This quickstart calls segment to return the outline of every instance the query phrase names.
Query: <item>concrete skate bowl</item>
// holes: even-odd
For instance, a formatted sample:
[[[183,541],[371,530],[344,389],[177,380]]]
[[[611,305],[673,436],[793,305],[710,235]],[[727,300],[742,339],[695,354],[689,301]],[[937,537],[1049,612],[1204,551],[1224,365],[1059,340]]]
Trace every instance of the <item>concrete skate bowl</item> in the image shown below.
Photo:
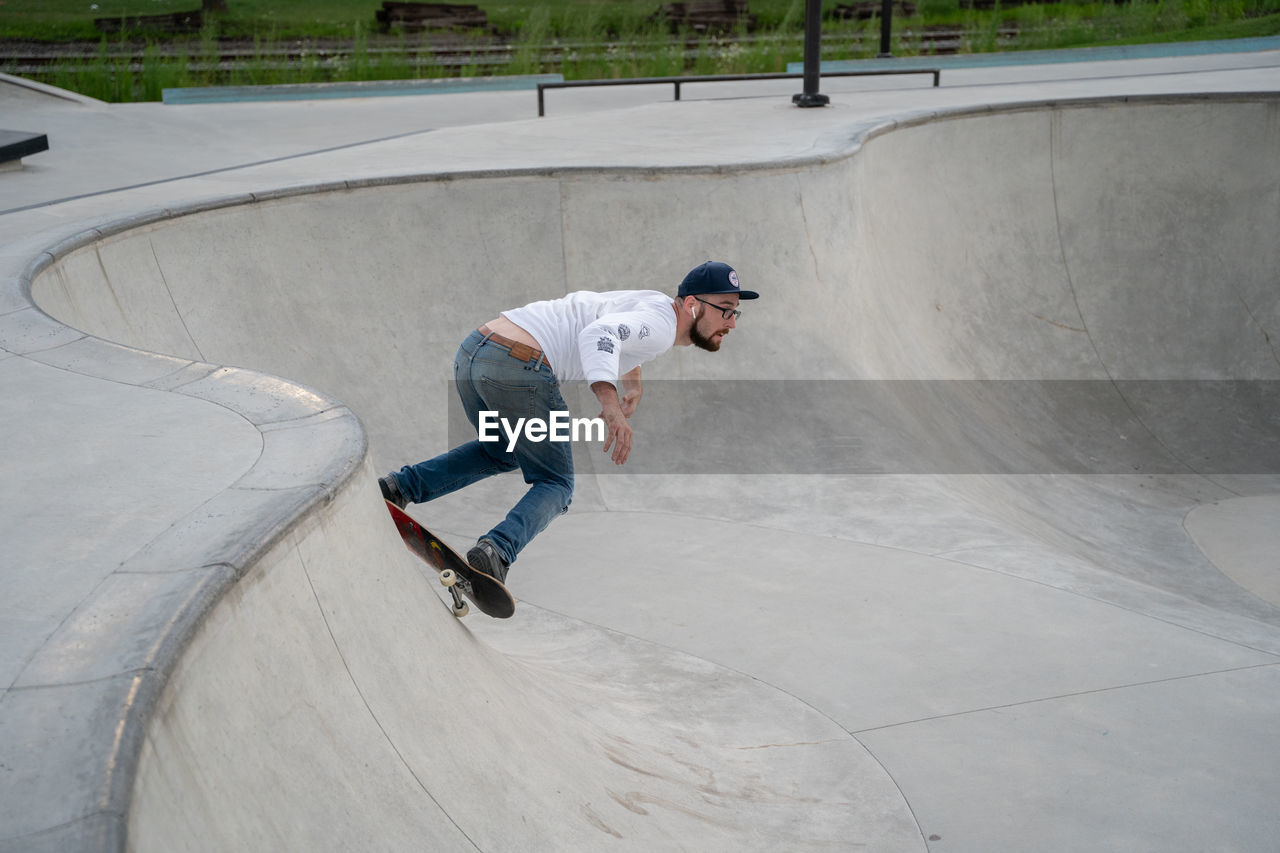
[[[465,845],[538,849],[780,849],[790,840],[920,850],[925,843],[892,780],[845,730],[814,709],[747,676],[527,606],[514,626],[457,626],[382,518],[372,474],[445,447],[448,364],[462,334],[501,308],[578,289],[669,288],[705,257],[730,259],[764,297],[717,357],[681,350],[646,371],[654,380],[710,378],[734,388],[719,414],[741,437],[735,458],[661,457],[685,436],[663,432],[685,402],[646,398],[645,442],[629,465],[670,475],[613,474],[583,455],[574,507],[607,540],[615,517],[676,518],[713,481],[718,501],[688,512],[715,523],[750,517],[759,526],[933,553],[965,551],[972,562],[1276,651],[1280,612],[1223,575],[1188,538],[1181,521],[1197,505],[1277,492],[1275,394],[1280,254],[1280,122],[1274,97],[1220,97],[1056,104],[938,116],[855,130],[847,157],[737,169],[609,170],[408,177],[401,183],[333,185],[211,204],[103,227],[55,250],[33,267],[32,294],[39,307],[74,329],[173,359],[153,388],[249,413],[263,452],[228,488],[258,496],[273,525],[232,524],[205,512],[175,550],[174,565],[230,568],[151,663],[164,692],[126,717],[138,748],[127,825],[132,849],[287,845],[337,849],[374,838],[388,848]],[[480,486],[442,502],[432,517],[461,540],[514,493],[509,483]],[[775,398],[797,380],[821,380],[801,394],[819,428],[797,443]],[[307,449],[312,429],[330,456],[321,476]],[[863,441],[821,443],[833,430]],[[367,429],[368,455],[347,408]],[[95,376],[92,358],[67,368]],[[179,477],[184,459],[162,461]]]

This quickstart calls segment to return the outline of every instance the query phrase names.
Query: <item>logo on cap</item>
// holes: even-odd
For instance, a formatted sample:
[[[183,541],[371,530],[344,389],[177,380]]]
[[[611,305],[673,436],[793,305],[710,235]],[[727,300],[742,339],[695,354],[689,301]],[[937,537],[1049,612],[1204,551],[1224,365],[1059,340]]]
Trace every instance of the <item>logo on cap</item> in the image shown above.
[[[735,289],[739,288],[739,282],[736,270],[730,270],[728,277],[730,283]]]

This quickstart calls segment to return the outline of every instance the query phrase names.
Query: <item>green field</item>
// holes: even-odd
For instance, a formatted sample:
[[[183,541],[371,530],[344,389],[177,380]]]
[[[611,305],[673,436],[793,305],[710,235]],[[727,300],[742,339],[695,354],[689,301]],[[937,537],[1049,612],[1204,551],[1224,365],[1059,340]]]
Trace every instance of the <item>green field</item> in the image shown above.
[[[550,0],[537,4],[478,0],[491,29],[431,36],[379,31],[374,17],[381,0],[227,0],[225,12],[207,14],[202,32],[180,35],[148,30],[103,35],[93,20],[195,10],[199,0],[0,0],[0,71],[16,73],[111,101],[156,100],[164,87],[307,82],[553,72],[574,79],[780,71],[802,57],[804,0],[749,0],[756,27],[718,35],[678,31],[655,17],[659,0]],[[1223,39],[1280,34],[1280,0],[1130,0],[1123,2],[1026,3],[981,12],[961,5],[961,0],[917,0],[914,16],[895,16],[893,54],[901,56],[942,50],[968,52],[1041,49],[1182,40]],[[824,60],[873,57],[879,49],[879,22],[828,19],[824,20]],[[826,0],[824,11],[833,11],[838,0]]]

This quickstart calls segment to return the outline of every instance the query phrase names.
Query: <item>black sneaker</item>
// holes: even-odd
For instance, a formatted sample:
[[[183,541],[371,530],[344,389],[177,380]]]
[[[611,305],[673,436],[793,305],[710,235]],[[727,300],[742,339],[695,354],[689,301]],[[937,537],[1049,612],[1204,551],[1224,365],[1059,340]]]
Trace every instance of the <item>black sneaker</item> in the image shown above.
[[[389,475],[379,478],[378,482],[384,499],[394,504],[401,509],[405,508],[408,502],[400,490],[398,484],[393,475]]]
[[[490,540],[481,538],[474,547],[467,552],[467,561],[474,568],[495,578],[500,582],[505,582],[508,571],[508,566],[497,552],[496,548]]]

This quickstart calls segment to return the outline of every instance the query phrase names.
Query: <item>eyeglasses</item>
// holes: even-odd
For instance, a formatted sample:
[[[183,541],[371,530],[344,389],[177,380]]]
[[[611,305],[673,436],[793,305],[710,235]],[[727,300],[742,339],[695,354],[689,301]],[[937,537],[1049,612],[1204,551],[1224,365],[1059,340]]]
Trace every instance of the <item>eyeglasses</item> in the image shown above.
[[[695,296],[696,301],[713,308],[722,312],[722,316],[724,320],[732,319],[736,320],[742,316],[742,311],[731,307],[724,307],[703,300]]]

